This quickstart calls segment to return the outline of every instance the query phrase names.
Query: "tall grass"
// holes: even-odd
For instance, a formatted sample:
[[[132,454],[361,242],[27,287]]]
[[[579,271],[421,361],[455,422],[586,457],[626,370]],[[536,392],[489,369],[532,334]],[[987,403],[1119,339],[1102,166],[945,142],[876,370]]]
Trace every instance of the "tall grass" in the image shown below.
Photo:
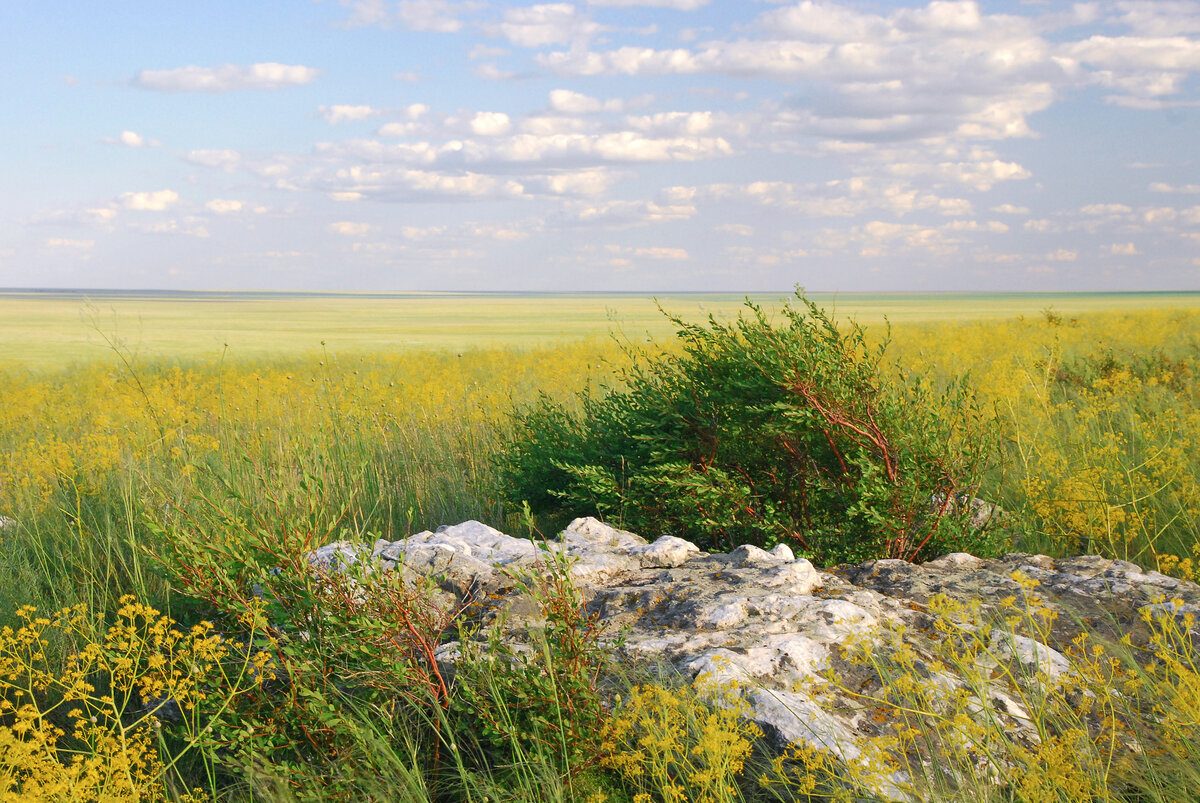
[[[175,563],[187,538],[198,551],[243,526],[256,526],[264,549],[297,549],[283,534],[301,532],[311,546],[342,537],[370,542],[473,517],[513,533],[526,526],[519,511],[504,508],[494,493],[491,457],[505,446],[508,411],[544,392],[567,400],[584,384],[614,381],[623,352],[606,341],[533,349],[194,363],[141,363],[128,353],[117,368],[88,365],[51,373],[9,368],[0,373],[0,515],[10,521],[0,528],[0,624],[22,628],[21,608],[86,611],[70,633],[45,630],[44,672],[61,677],[88,643],[103,644],[130,594],[190,627],[206,617],[233,631],[239,608],[186,587]],[[142,767],[153,795],[179,798],[195,785],[203,798],[290,800],[331,794],[321,775],[337,772],[338,792],[358,800],[669,800],[679,785],[685,797],[719,800],[821,799],[871,795],[872,782],[797,746],[785,762],[741,751],[752,735],[722,721],[712,700],[637,674],[621,678],[624,703],[588,724],[560,702],[581,693],[580,676],[563,675],[564,657],[549,641],[525,675],[480,658],[463,675],[481,706],[453,708],[393,686],[332,684],[327,673],[386,673],[349,648],[363,633],[349,630],[326,641],[292,642],[314,691],[278,738],[326,733],[323,751],[288,744],[234,755],[225,743],[180,733],[145,742],[158,758]],[[1096,552],[1192,578],[1200,561],[1200,312],[1175,310],[1064,317],[1051,312],[1025,320],[896,327],[891,357],[900,365],[935,368],[948,381],[965,374],[989,405],[1006,445],[1005,458],[983,493],[1006,507],[1016,548],[1055,554]],[[1074,782],[1096,799],[1171,800],[1171,784],[1195,789],[1199,685],[1191,636],[1163,620],[1153,662],[1131,647],[1105,646],[1128,687],[1113,718],[1154,748],[1126,767],[1087,763]],[[1100,748],[1095,723],[1071,722],[1062,700],[1042,706],[1043,749],[998,742],[996,771],[1010,774],[1007,793],[981,780],[971,787],[974,799],[1066,799],[1032,785],[1037,776],[1069,781],[1063,761]],[[952,738],[982,738],[976,732],[947,734],[930,692],[911,685],[904,694],[871,701],[880,711],[907,712],[906,727],[953,759]],[[0,755],[37,734],[46,744],[81,748],[66,716],[43,717],[19,736],[14,707],[1,715]],[[230,729],[252,726],[250,710],[277,717],[278,686],[247,708],[256,691],[214,682],[211,698],[243,713]],[[931,778],[922,791],[935,799],[961,799],[965,775],[951,787]],[[421,663],[406,653],[396,657],[397,678],[410,678]],[[904,667],[864,654],[876,674],[904,675]],[[581,756],[574,746],[593,737],[607,763]],[[667,728],[670,710],[690,723],[683,733]],[[1110,671],[1088,689],[1117,682]],[[1167,674],[1148,675],[1150,664],[1167,667]],[[568,740],[564,716],[579,725]],[[556,522],[535,522],[550,533]]]

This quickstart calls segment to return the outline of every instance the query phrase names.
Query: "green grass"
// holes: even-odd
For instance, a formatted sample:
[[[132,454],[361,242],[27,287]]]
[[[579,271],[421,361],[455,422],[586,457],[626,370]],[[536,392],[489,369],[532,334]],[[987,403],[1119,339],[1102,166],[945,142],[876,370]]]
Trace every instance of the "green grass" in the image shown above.
[[[187,624],[218,617],[228,628],[236,611],[228,595],[187,595],[171,557],[190,540],[205,557],[220,540],[244,547],[236,526],[254,524],[266,547],[293,555],[339,537],[397,539],[415,530],[476,517],[515,534],[524,531],[520,512],[500,503],[492,489],[491,457],[509,442],[507,412],[546,391],[561,399],[613,376],[621,350],[597,337],[617,323],[632,340],[648,333],[665,342],[672,329],[648,296],[619,296],[94,296],[95,321],[88,320],[82,297],[0,294],[0,511],[18,522],[0,534],[0,623],[11,623],[15,607],[33,602],[44,612],[80,603],[111,624],[120,593],[132,592]],[[1199,295],[1015,295],[999,296],[844,296],[819,299],[839,315],[897,322],[894,353],[901,364],[925,364],[952,377],[966,370],[1024,450],[995,481],[1011,495],[991,497],[1037,524],[1043,539],[1022,549],[1069,551],[1083,533],[1102,548],[1139,558],[1141,544],[1189,556],[1200,514]],[[334,755],[308,766],[314,788],[336,773],[355,799],[462,800],[562,800],[588,802],[592,781],[610,793],[609,803],[628,803],[642,782],[601,773],[591,780],[561,749],[560,711],[552,706],[531,717],[516,705],[524,676],[482,675],[476,685],[493,699],[492,725],[524,717],[550,728],[534,746],[486,737],[476,706],[444,714],[423,701],[394,707],[400,688],[357,685],[353,695],[321,682],[366,667],[377,656],[363,653],[357,619],[343,635],[291,644],[311,667],[312,690],[331,694],[332,709],[261,710],[262,717],[307,724],[324,715]],[[1177,680],[1135,704],[1164,706],[1181,729],[1166,752],[1124,769],[1112,800],[1174,800],[1172,788],[1196,789],[1200,699],[1194,670],[1180,663]],[[299,800],[295,768],[257,754],[257,764],[233,765],[224,745],[180,769],[184,780],[231,799]],[[1014,780],[1081,776],[1077,743],[1064,738],[1054,754],[1019,757],[1029,768]],[[664,307],[685,317],[734,313],[740,296],[663,295]],[[1145,515],[1090,535],[1079,529],[1101,520],[1088,511],[1133,511],[1131,495]],[[905,700],[886,700],[935,737],[939,720]],[[44,652],[59,668],[79,642],[58,638]],[[1014,800],[986,785],[976,800]],[[1177,649],[1181,663],[1196,656],[1190,639]],[[434,744],[441,744],[441,765],[429,764]],[[751,792],[713,799],[764,799]],[[680,741],[681,756],[690,756],[694,740]],[[453,763],[455,739],[465,764]],[[541,692],[558,701],[556,685]]]
[[[8,291],[0,295],[0,365],[54,371],[74,364],[115,361],[109,340],[118,339],[141,360],[206,361],[222,357],[257,360],[306,356],[325,350],[344,355],[412,349],[460,350],[475,347],[526,347],[601,336],[618,327],[629,338],[668,338],[674,327],[658,312],[656,300],[668,311],[690,320],[737,315],[745,296],[740,294],[679,293],[647,294],[421,294],[143,293],[98,292],[38,293]],[[896,323],[981,320],[1036,315],[1049,308],[1067,316],[1094,311],[1200,306],[1200,293],[1054,293],[1012,294],[814,294],[810,297],[839,316],[851,316],[867,324],[887,318]],[[751,298],[771,310],[789,294],[753,294]]]

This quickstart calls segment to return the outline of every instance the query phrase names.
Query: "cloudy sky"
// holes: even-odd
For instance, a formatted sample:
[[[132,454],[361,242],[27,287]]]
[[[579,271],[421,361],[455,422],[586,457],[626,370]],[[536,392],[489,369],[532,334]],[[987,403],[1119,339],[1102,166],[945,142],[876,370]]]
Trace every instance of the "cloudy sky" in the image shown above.
[[[1200,289],[1200,2],[1189,0],[834,2],[775,3],[744,0],[606,0],[529,4],[481,0],[353,0],[173,3],[7,0],[0,9],[0,72],[5,122],[0,128],[0,287],[372,290],[788,290],[991,290]]]

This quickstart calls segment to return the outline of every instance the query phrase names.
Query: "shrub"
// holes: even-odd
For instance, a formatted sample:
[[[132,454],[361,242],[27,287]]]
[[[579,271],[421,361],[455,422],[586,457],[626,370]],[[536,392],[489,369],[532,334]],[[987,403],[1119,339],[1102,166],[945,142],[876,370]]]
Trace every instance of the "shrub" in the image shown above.
[[[819,562],[878,557],[915,559],[949,549],[988,550],[983,534],[969,528],[970,507],[960,502],[973,495],[993,453],[994,438],[967,385],[960,381],[938,391],[926,375],[886,374],[880,367],[888,342],[872,347],[857,323],[841,330],[825,312],[797,292],[798,305],[786,304],[775,323],[754,303],[733,322],[686,323],[677,318],[679,348],[633,360],[623,376],[625,388],[580,393],[577,409],[546,398],[516,415],[514,441],[500,459],[501,491],[513,502],[527,500],[538,512],[563,511],[604,516],[641,531],[686,536],[704,547],[724,549],[745,542],[768,547],[783,541]]]

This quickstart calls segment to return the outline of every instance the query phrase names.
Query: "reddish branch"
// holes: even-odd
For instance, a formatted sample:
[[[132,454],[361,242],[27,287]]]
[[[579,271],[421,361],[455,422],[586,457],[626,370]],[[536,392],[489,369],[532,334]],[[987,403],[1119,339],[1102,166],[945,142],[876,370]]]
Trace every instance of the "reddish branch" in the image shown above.
[[[866,411],[866,421],[853,419],[840,410],[825,404],[813,391],[813,383],[802,381],[798,377],[789,384],[789,388],[803,396],[806,402],[824,418],[827,423],[858,435],[878,451],[883,461],[885,474],[891,483],[896,484],[899,478],[899,471],[892,447],[886,435],[875,421],[869,400],[864,400]],[[828,441],[842,467],[843,471],[847,471],[847,467],[828,429],[822,427],[822,432]]]

